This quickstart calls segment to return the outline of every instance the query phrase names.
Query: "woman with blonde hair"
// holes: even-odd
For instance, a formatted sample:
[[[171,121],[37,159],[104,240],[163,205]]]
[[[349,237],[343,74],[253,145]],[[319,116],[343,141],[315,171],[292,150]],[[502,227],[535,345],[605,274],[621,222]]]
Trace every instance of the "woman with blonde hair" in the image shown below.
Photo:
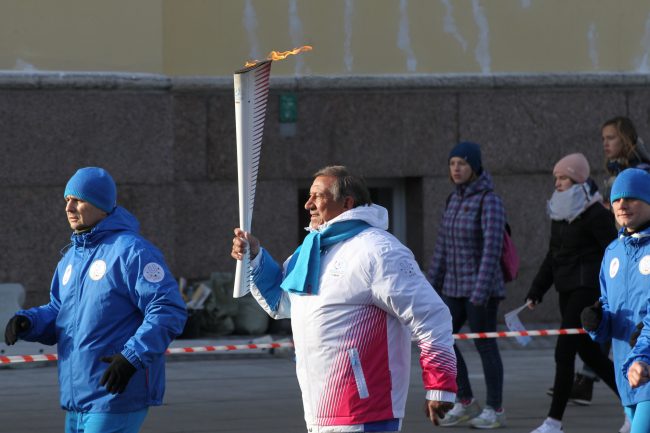
[[[642,139],[638,135],[635,127],[632,121],[628,117],[618,116],[605,121],[601,128],[602,140],[605,157],[606,169],[609,176],[605,182],[604,203],[609,204],[609,192],[616,177],[621,171],[627,168],[638,168],[646,171],[650,171],[650,153],[645,146]]]

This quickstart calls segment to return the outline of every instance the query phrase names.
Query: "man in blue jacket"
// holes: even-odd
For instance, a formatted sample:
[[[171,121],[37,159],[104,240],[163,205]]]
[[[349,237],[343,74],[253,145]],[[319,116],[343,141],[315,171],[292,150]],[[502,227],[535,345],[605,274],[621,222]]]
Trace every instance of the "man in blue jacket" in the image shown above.
[[[72,230],[71,243],[57,266],[51,285],[50,302],[42,306],[20,311],[7,323],[4,340],[9,346],[19,339],[57,345],[61,405],[66,411],[65,433],[137,433],[144,421],[149,406],[162,404],[165,383],[164,354],[169,344],[182,330],[186,320],[186,309],[174,278],[165,263],[161,252],[139,234],[139,224],[134,216],[116,204],[116,186],[110,174],[101,168],[87,167],[77,171],[68,182],[64,194],[67,218]]]
[[[638,339],[630,349],[630,340],[639,322],[650,325],[650,315],[648,289],[650,285],[650,174],[638,168],[629,168],[619,174],[613,184],[610,197],[611,204],[617,221],[621,227],[617,238],[607,248],[602,262],[600,274],[601,298],[595,305],[584,309],[581,316],[583,326],[595,341],[601,342],[611,338],[617,387],[626,413],[632,424],[631,432],[650,432],[650,387],[634,380],[634,373],[630,376],[627,372],[636,361],[646,361],[650,359],[650,331],[644,326]],[[644,368],[636,371],[648,375]]]

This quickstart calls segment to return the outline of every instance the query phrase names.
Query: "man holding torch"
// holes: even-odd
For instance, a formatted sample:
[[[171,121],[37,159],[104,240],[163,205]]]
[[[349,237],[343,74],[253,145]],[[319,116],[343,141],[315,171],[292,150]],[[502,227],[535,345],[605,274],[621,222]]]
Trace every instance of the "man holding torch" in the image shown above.
[[[456,388],[456,363],[453,347],[452,324],[448,309],[422,274],[411,252],[387,231],[388,219],[386,208],[372,204],[364,181],[341,166],[328,166],[315,173],[305,208],[311,216],[309,232],[302,244],[281,268],[253,235],[236,228],[231,256],[240,261],[248,251],[251,258],[252,294],[272,318],[291,318],[296,352],[297,374],[302,393],[306,423],[310,432],[392,432],[400,430],[408,391],[410,372],[411,336],[418,342],[426,397],[424,408],[426,416],[435,424],[454,406]]]

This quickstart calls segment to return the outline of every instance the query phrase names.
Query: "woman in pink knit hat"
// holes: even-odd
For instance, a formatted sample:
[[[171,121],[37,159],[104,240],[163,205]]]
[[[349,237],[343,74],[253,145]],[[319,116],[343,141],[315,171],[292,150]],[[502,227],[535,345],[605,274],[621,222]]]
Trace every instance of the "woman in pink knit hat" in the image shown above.
[[[602,204],[602,198],[594,182],[589,178],[590,170],[586,157],[579,153],[573,153],[559,160],[554,167],[555,189],[547,205],[547,212],[551,220],[551,233],[548,251],[526,297],[531,309],[541,302],[544,295],[553,284],[558,292],[561,317],[561,328],[581,328],[580,314],[585,307],[592,305],[598,300],[600,294],[599,279],[600,266],[605,248],[617,235],[612,214]],[[574,367],[576,354],[597,373],[612,390],[617,394],[612,361],[600,350],[600,346],[585,335],[563,335],[558,337],[555,352],[556,369],[551,406],[546,419],[533,433],[563,433],[561,421],[570,396],[574,377]]]

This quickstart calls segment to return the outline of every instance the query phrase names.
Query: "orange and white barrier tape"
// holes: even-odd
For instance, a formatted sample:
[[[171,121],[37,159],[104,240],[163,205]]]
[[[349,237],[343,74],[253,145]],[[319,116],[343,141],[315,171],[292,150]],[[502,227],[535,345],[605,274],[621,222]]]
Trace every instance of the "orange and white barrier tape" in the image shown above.
[[[197,353],[224,352],[233,351],[257,349],[294,348],[293,342],[281,342],[279,343],[241,344],[237,345],[206,346],[173,348],[167,348],[166,355]],[[22,355],[0,356],[0,365],[6,364],[25,363],[52,361],[56,361],[58,358],[57,354],[40,354],[36,355]]]
[[[293,342],[279,342],[277,343],[243,344],[237,345],[206,346],[171,348],[167,349],[166,355],[197,353],[226,352],[233,351],[265,349],[288,348],[294,348]],[[475,333],[466,333],[454,334],[454,339],[461,340],[526,336],[545,336],[586,334],[586,330],[579,328],[574,328],[570,329],[546,330],[512,331],[485,332]],[[53,361],[57,360],[57,354],[40,354],[36,355],[22,355],[0,356],[0,365],[7,364]]]
[[[0,365],[4,364],[23,363],[41,362],[48,361],[56,361],[58,357],[56,354],[40,354],[36,355],[26,355],[4,356],[0,356]]]
[[[568,328],[570,329],[546,330],[513,331],[486,332],[472,333],[454,334],[454,338],[458,340],[478,339],[489,338],[515,337],[524,336],[544,336],[569,335],[588,334],[583,328]]]
[[[182,348],[171,348],[167,349],[166,354],[168,355],[186,353],[206,353],[210,352],[233,351],[255,349],[293,348],[295,345],[291,342],[284,342],[282,343],[271,343],[249,344],[233,345],[211,346],[188,347]]]

